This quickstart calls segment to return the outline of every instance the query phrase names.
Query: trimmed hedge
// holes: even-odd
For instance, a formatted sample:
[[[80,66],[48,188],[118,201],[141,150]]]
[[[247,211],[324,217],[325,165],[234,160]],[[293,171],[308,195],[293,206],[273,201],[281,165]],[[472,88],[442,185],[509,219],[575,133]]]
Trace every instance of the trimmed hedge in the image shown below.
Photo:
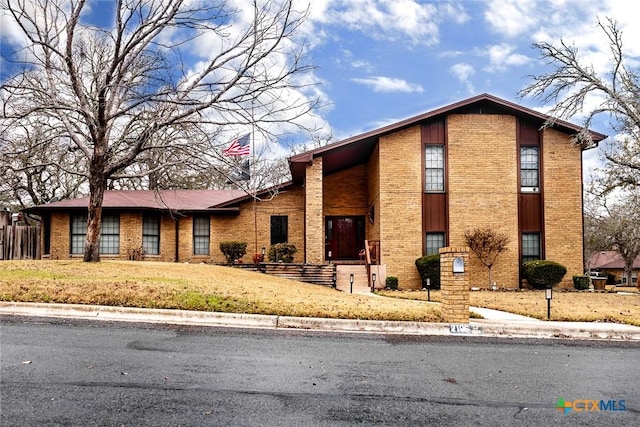
[[[294,244],[282,243],[277,243],[279,244],[271,245],[267,254],[269,261],[273,262],[277,262],[292,263],[294,258],[294,254],[298,251]]]
[[[225,257],[228,265],[233,264],[237,260],[243,257],[246,253],[247,243],[239,241],[224,241],[220,243],[219,247],[221,251]]]
[[[387,276],[385,282],[385,286],[390,289],[395,290],[399,289],[398,288],[398,278],[394,276]]]
[[[563,265],[552,261],[539,260],[525,262],[523,265],[523,273],[529,284],[535,288],[539,289],[543,289],[549,286],[554,286],[561,282],[567,271]]]
[[[588,276],[580,275],[574,275],[573,278],[573,284],[575,289],[580,290],[587,290],[589,287],[589,278]]]
[[[426,278],[430,279],[430,289],[440,289],[440,257],[438,253],[433,255],[425,256],[416,259],[415,263],[421,278],[423,286],[426,286]]]

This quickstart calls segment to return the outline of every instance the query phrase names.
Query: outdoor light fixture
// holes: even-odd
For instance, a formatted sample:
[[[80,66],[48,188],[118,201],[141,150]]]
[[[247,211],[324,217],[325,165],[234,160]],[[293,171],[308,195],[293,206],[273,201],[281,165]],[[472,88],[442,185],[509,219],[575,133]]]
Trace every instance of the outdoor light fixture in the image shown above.
[[[371,289],[372,293],[375,292],[376,273],[372,273],[372,287]]]
[[[352,272],[350,275],[350,293],[353,293],[354,275]]]
[[[264,261],[264,257],[266,253],[266,248],[264,246],[261,249],[261,253]]]
[[[545,290],[545,297],[547,301],[547,319],[550,320],[551,310],[552,291],[552,287],[551,286],[547,286]]]
[[[336,288],[337,286],[337,277],[335,269],[334,268],[333,274],[333,278],[332,276],[333,282],[333,287]]]
[[[428,298],[429,303],[430,301],[430,278],[426,278],[425,283],[426,281],[426,287]]]

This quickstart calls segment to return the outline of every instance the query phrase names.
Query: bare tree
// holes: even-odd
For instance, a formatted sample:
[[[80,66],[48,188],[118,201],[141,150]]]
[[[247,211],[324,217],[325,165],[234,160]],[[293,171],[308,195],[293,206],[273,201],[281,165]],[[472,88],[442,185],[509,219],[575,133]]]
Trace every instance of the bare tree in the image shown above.
[[[591,135],[588,130],[596,116],[605,115],[610,118],[612,127],[619,133],[617,140],[612,143],[612,147],[603,153],[606,160],[606,185],[608,189],[640,186],[640,82],[637,61],[624,53],[622,33],[616,22],[607,18],[604,22],[598,20],[598,25],[608,43],[610,58],[606,72],[599,73],[593,64],[587,63],[580,56],[578,49],[562,40],[556,45],[546,42],[537,43],[533,45],[540,53],[543,60],[554,69],[548,73],[530,77],[534,81],[519,93],[520,97],[531,96],[539,99],[544,103],[554,105],[549,113],[552,118],[546,123],[550,126],[556,118],[567,119],[579,114],[585,114],[582,132],[576,135],[575,142],[592,145]],[[588,107],[588,102],[597,102],[596,107]]]
[[[315,106],[304,93],[308,81],[298,77],[313,68],[304,61],[304,45],[296,42],[295,34],[306,17],[306,11],[296,11],[292,0],[253,0],[248,8],[233,10],[225,0],[198,1],[176,0],[120,0],[100,3],[103,15],[111,8],[113,25],[108,28],[97,27],[89,19],[88,0],[1,0],[2,11],[13,20],[28,43],[16,52],[13,60],[23,64],[22,70],[4,82],[0,91],[3,111],[2,127],[6,129],[35,115],[45,115],[49,122],[50,138],[79,149],[85,161],[89,190],[88,222],[84,261],[99,261],[99,242],[103,197],[109,180],[145,176],[196,158],[206,161],[213,151],[220,151],[220,142],[209,137],[224,129],[252,125],[261,132],[272,135],[272,125],[283,123],[296,125]],[[162,152],[166,163],[137,166],[151,152]],[[193,66],[188,68],[185,58],[192,59]]]
[[[492,285],[492,268],[499,254],[505,251],[509,242],[509,238],[506,234],[500,233],[488,228],[474,228],[473,230],[467,231],[464,234],[466,244],[488,270],[488,281],[490,289]]]
[[[593,242],[595,250],[616,250],[620,255],[625,263],[624,272],[628,284],[632,284],[632,273],[634,261],[640,254],[640,192],[636,191],[617,197],[613,203],[608,203],[607,198],[600,198],[598,207],[585,212],[585,223],[588,227],[586,232],[590,233],[586,241]]]
[[[36,121],[21,124],[0,135],[0,202],[0,206],[22,208],[48,202],[54,199],[64,199],[78,196],[82,194],[82,185],[85,181],[85,175],[83,171],[78,150],[72,150],[65,148],[58,142],[49,140],[49,134],[46,130],[46,123]]]

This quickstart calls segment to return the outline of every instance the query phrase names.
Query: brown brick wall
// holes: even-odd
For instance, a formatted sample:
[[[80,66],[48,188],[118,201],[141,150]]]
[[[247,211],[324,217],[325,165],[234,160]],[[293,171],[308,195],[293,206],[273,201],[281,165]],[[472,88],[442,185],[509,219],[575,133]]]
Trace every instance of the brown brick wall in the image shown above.
[[[305,236],[306,258],[304,261],[308,263],[322,263],[324,259],[324,236],[323,193],[322,158],[316,158],[310,166],[306,168],[305,189]]]
[[[52,213],[51,218],[51,228],[50,251],[50,255],[51,259],[67,259],[70,255],[70,217],[68,213]]]
[[[368,240],[380,240],[380,174],[379,147],[376,146],[367,164],[367,191],[368,197],[367,204],[369,207],[373,206],[374,212],[374,223],[367,221],[366,235]]]
[[[367,191],[367,170],[365,165],[360,165],[344,171],[325,177],[322,187],[323,193],[323,216],[347,216],[366,215],[368,202]]]
[[[256,213],[254,217],[254,203],[250,201],[240,204],[240,215],[221,215],[213,217],[210,230],[211,234],[211,261],[218,263],[224,263],[225,259],[219,248],[220,241],[247,241],[247,253],[243,259],[243,263],[251,263],[253,254],[261,252],[261,247],[270,248],[270,215],[284,215],[288,217],[288,243],[296,246],[297,252],[294,256],[294,262],[303,262],[304,250],[304,196],[302,187],[290,187],[270,199],[265,197],[262,201],[257,201],[255,205]],[[194,257],[192,244],[181,253],[185,261],[199,261],[201,257]],[[188,220],[185,227],[192,236],[192,221]],[[257,231],[257,246],[256,243],[256,229]],[[257,221],[253,220],[257,216]]]
[[[379,196],[380,200],[379,221],[381,248],[381,263],[386,265],[387,276],[398,276],[399,287],[404,289],[419,288],[421,283],[414,261],[422,255],[422,168],[421,147],[420,126],[415,126],[381,138],[379,146]]]
[[[475,227],[487,227],[508,235],[510,239],[508,250],[498,256],[492,271],[492,278],[499,287],[517,288],[519,276],[518,195],[517,169],[518,161],[516,138],[516,121],[513,116],[499,115],[449,115],[448,120],[448,185],[449,207],[449,246],[466,246],[463,233]],[[488,287],[488,271],[472,253],[470,259],[470,286]]]
[[[544,218],[546,259],[560,263],[567,268],[567,273],[560,287],[573,287],[572,280],[573,274],[583,274],[583,265],[582,250],[583,244],[582,207],[581,152],[580,148],[572,144],[569,136],[552,129],[546,129],[543,135],[542,161],[544,168],[543,178],[544,186]]]

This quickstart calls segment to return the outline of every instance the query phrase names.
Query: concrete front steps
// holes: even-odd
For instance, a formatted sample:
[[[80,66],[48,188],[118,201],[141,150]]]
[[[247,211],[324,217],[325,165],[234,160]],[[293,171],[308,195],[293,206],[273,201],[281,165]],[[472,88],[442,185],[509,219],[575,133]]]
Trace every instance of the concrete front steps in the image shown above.
[[[352,264],[348,265],[337,265],[336,276],[336,288],[341,291],[347,292],[351,292],[350,275],[354,274],[353,293],[370,293],[371,290],[368,283],[366,270],[366,266],[363,264]]]

